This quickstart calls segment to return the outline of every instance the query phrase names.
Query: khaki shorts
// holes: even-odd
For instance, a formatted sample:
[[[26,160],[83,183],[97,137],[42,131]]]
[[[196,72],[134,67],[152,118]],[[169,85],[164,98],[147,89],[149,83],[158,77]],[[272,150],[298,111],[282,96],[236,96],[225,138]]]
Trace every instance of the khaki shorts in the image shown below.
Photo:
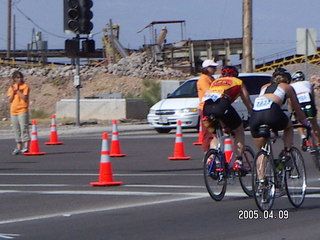
[[[16,142],[25,142],[30,141],[29,126],[29,115],[28,113],[24,113],[24,114],[15,115],[11,115],[11,120],[13,128],[13,130],[15,134],[15,138]]]

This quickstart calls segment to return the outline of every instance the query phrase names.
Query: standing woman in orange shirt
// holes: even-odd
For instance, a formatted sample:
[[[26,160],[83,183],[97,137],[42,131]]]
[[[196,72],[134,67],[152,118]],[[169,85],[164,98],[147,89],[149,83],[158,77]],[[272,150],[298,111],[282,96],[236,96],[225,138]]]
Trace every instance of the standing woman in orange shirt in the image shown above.
[[[199,110],[200,120],[202,123],[203,114],[203,110],[204,102],[202,102],[202,98],[205,96],[205,92],[209,90],[211,83],[215,80],[213,76],[216,71],[218,64],[212,60],[209,59],[202,62],[202,72],[197,82],[197,86],[199,101],[200,101]],[[204,152],[208,151],[210,147],[210,143],[213,137],[212,133],[209,132],[206,127],[202,124],[202,128],[203,138],[202,148]]]
[[[15,71],[12,75],[13,83],[9,88],[7,94],[10,104],[10,110],[11,120],[13,128],[15,135],[16,143],[16,147],[11,154],[16,155],[22,153],[28,152],[29,148],[30,137],[29,130],[29,98],[30,90],[28,85],[24,82],[24,78],[23,74],[19,71]]]

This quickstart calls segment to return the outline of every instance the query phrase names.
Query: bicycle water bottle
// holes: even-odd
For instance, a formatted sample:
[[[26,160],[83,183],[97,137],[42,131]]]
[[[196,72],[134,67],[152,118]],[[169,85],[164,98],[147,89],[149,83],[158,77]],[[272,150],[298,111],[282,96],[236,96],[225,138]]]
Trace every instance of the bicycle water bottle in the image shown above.
[[[224,140],[224,153],[226,161],[226,163],[230,164],[229,163],[231,162],[233,153],[232,144],[232,139],[228,137],[227,136]]]
[[[312,117],[312,110],[311,105],[306,105],[304,109],[305,111],[306,116],[308,117]]]

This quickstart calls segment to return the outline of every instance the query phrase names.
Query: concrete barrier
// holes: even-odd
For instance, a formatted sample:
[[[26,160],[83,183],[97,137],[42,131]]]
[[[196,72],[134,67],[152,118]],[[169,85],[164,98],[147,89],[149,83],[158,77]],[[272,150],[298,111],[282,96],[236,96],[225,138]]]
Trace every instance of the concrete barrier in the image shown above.
[[[148,113],[149,109],[146,102],[142,99],[80,99],[80,120],[90,120],[94,119],[99,120],[125,119],[145,119]],[[56,118],[76,118],[76,99],[62,99],[56,103]]]

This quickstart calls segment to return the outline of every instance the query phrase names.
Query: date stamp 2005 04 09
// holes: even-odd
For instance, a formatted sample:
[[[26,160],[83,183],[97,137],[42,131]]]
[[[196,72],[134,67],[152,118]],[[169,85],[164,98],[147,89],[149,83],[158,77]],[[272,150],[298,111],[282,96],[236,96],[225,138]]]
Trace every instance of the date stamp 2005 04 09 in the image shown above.
[[[289,214],[288,210],[274,210],[264,211],[262,212],[258,210],[239,210],[238,214],[238,218],[239,220],[266,219],[264,220],[270,219],[274,219],[285,220],[289,219]]]

